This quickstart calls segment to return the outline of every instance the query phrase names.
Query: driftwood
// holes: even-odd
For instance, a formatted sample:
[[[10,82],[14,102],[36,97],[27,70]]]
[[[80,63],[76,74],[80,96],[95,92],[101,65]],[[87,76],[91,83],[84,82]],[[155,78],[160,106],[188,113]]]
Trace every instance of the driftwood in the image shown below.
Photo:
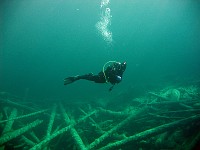
[[[129,123],[129,122],[135,118],[140,114],[144,112],[146,109],[147,111],[146,107],[145,109],[142,109],[137,112],[134,113],[121,122],[116,126],[112,128],[112,129],[108,131],[104,134],[98,138],[88,146],[88,149],[94,149],[96,147],[101,143],[107,138],[113,134],[115,132],[125,125]]]
[[[92,117],[89,117],[90,120],[98,130],[98,132],[102,133],[101,134],[105,133],[105,131],[103,131],[101,127],[100,128],[99,124],[96,123]],[[87,114],[83,109],[79,108],[79,109],[84,115],[88,115]]]
[[[92,115],[98,112],[96,111],[94,111],[90,113],[86,116],[85,116],[77,121],[78,122],[73,122],[73,123],[59,130],[55,133],[54,133],[47,138],[42,141],[30,149],[31,150],[36,150],[41,149],[43,145],[47,144],[49,142],[53,139],[62,134],[66,132],[77,124],[83,121]]]
[[[36,143],[39,143],[41,141],[39,139],[33,131],[31,132],[30,133],[31,137],[35,140]]]
[[[156,127],[136,134],[132,136],[126,138],[126,139],[112,143],[109,144],[104,147],[100,148],[100,150],[107,150],[112,149],[116,148],[115,149],[120,146],[127,144],[130,142],[136,141],[149,138],[149,137],[154,136],[160,134],[169,130],[174,130],[178,127],[186,125],[192,123],[190,122],[194,122],[200,119],[200,115],[196,115],[185,119],[183,119],[173,122]]]
[[[75,128],[72,126],[70,129],[70,134],[72,135],[73,139],[74,140],[77,147],[77,149],[82,150],[86,150],[86,148],[81,138]],[[61,111],[63,115],[65,121],[67,125],[70,125],[71,124],[71,120],[69,118],[67,114],[62,106],[63,105],[60,105]]]
[[[43,113],[50,109],[36,111],[29,113],[31,109],[27,108],[26,106],[19,103],[10,101],[0,101],[2,104],[0,112],[0,127],[2,131],[0,138],[0,143],[5,150],[9,146],[13,145],[13,148],[30,149],[34,150],[41,149],[58,149],[62,146],[68,149],[90,150],[95,149],[122,149],[131,146],[140,147],[145,149],[148,145],[153,146],[157,149],[166,143],[166,149],[170,148],[172,145],[178,148],[182,146],[192,149],[196,144],[199,141],[200,135],[199,133],[195,133],[195,129],[199,129],[200,111],[200,100],[184,96],[189,99],[183,99],[183,93],[178,95],[177,99],[171,99],[166,93],[161,96],[154,93],[150,93],[151,96],[147,95],[137,98],[139,104],[135,105],[136,103],[128,102],[121,111],[117,111],[113,106],[112,110],[103,108],[99,108],[99,105],[91,104],[88,110],[95,110],[90,113],[83,111],[88,109],[87,105],[81,106],[82,107],[86,106],[84,109],[80,109],[80,105],[72,107],[67,105],[67,112],[65,107],[61,103],[58,110],[56,105],[54,105],[51,113]],[[46,121],[45,125],[42,120],[37,120],[27,125],[29,119],[33,120],[37,114],[40,118],[49,116]],[[32,129],[40,124],[39,131],[42,129],[44,133],[40,133]],[[18,111],[9,106],[13,106],[16,108],[23,108],[22,111]],[[157,140],[157,136],[162,137],[158,142]],[[16,129],[16,130],[13,129],[13,122]],[[186,132],[184,130],[184,125],[188,128],[185,128]],[[14,137],[16,141],[11,141]],[[76,125],[82,122],[82,124],[77,126]],[[85,117],[81,117],[83,113]],[[170,141],[178,141],[178,143]],[[24,133],[29,130],[29,133]],[[12,111],[9,115],[10,109]],[[18,117],[16,113],[20,114]],[[6,118],[5,121],[1,119]],[[18,119],[27,118],[23,120]],[[70,117],[68,116],[70,111]],[[96,114],[94,118],[93,114]],[[157,143],[154,145],[151,143]],[[186,133],[190,132],[189,135]],[[69,131],[66,135],[65,133]]]
[[[169,99],[165,97],[152,92],[149,92],[149,94],[161,99],[165,101],[169,101]]]
[[[0,99],[1,102],[2,100],[2,102],[7,104],[18,108],[22,108],[26,110],[33,111],[37,111],[37,109],[32,108],[25,105],[20,104],[7,99]]]
[[[46,138],[48,138],[50,136],[52,129],[55,118],[56,112],[56,107],[58,106],[54,105],[52,111],[49,122],[47,130],[47,133]]]
[[[99,108],[101,114],[102,113],[108,115],[110,115],[116,117],[126,117],[130,115],[130,113],[120,111],[118,112],[113,111],[104,109],[103,108]]]
[[[16,117],[13,117],[6,120],[2,120],[1,119],[0,124],[3,123],[13,120],[16,120],[29,117],[32,116],[43,113],[49,110],[47,109],[45,110],[43,110],[32,113],[20,116]]]
[[[26,137],[27,136],[22,135],[22,140],[28,145],[32,147],[36,144],[36,143]]]
[[[12,126],[14,122],[13,117],[14,119],[17,115],[17,109],[13,109],[13,110],[10,115],[8,119],[9,120],[6,124],[2,133],[2,134],[6,134],[5,133],[10,131],[12,128]]]
[[[37,120],[29,124],[24,127],[21,128],[14,131],[13,132],[4,134],[0,139],[0,145],[1,145],[17,137],[21,135],[27,131],[37,126],[43,122],[42,120]]]
[[[159,112],[159,114],[163,114],[174,113],[187,113],[185,112],[194,113],[198,113],[196,114],[200,113],[200,109],[191,109],[187,110],[183,110],[169,111]]]
[[[2,135],[4,135],[10,131],[12,130],[12,125],[13,127],[14,120],[12,120],[13,118],[17,116],[17,109],[14,108],[11,113],[9,117],[7,115],[7,110],[4,109],[6,116],[7,117],[9,121],[7,121],[5,126],[4,127],[3,132],[2,130]],[[4,146],[0,146],[0,148],[4,149]]]
[[[183,99],[176,101],[174,101],[168,98],[157,94],[152,92],[149,92],[149,94],[154,96],[163,100],[164,101],[155,102],[147,103],[150,105],[158,105],[162,104],[160,105],[171,104],[176,104],[187,103],[187,104],[199,102],[199,101],[198,97],[197,99]]]

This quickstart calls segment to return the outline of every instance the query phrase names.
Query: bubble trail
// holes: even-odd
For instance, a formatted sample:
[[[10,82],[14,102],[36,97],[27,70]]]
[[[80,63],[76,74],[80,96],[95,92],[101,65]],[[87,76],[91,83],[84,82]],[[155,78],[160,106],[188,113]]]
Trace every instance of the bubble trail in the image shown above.
[[[111,20],[112,16],[111,15],[111,11],[109,7],[108,6],[110,2],[108,1],[110,0],[103,0],[101,1],[100,10],[101,10],[100,19],[96,24],[96,27],[98,31],[99,31],[102,36],[104,40],[110,44],[111,44],[113,40],[112,36],[112,32],[107,28],[111,25]]]

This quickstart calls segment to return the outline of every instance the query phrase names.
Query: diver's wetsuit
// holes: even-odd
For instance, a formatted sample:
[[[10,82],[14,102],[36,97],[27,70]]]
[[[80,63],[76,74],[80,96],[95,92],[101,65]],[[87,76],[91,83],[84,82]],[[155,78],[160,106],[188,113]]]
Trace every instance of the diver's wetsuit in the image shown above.
[[[84,75],[78,76],[76,76],[76,80],[83,79],[93,81],[97,83],[103,83],[110,82],[112,84],[118,83],[122,80],[119,79],[122,78],[123,73],[125,70],[125,68],[121,66],[123,65],[120,63],[113,63],[112,65],[108,66],[106,70],[105,71],[105,77],[103,71],[99,72],[98,75],[93,75],[92,73]]]
[[[93,73],[85,74],[87,75],[79,75],[72,77],[65,78],[64,83],[64,85],[66,85],[78,80],[83,79],[91,81],[94,81],[96,83],[103,83],[110,82],[113,86],[117,83],[121,82],[123,74],[124,70],[125,72],[126,66],[126,62],[121,63],[119,62],[114,62],[114,63],[110,65],[106,68],[105,72],[101,71],[101,72],[98,73],[98,75],[93,75]],[[111,89],[109,90],[112,90],[112,86]],[[105,73],[105,76],[104,74]]]

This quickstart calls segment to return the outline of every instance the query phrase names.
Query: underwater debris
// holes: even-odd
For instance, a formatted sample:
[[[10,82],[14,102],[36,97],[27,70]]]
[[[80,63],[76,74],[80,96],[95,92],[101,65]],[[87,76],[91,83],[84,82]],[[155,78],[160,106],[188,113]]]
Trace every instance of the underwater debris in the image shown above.
[[[157,135],[164,132],[165,131],[166,131],[173,128],[174,129],[178,127],[180,127],[180,125],[184,125],[194,121],[196,121],[200,119],[200,115],[196,115],[185,119],[183,119],[166,124],[159,126],[156,127],[142,132],[136,134],[132,136],[130,136],[124,139],[123,140],[108,144],[108,145],[102,148],[99,149],[102,150],[108,150],[112,148],[112,149],[120,146],[123,145],[127,144],[129,142],[137,141],[139,140],[146,139],[152,136]]]
[[[43,122],[42,120],[37,120],[27,125],[26,126],[16,130],[10,133],[3,134],[1,138],[0,139],[0,145],[1,145],[17,137],[21,135],[27,131],[35,127]]]
[[[30,149],[33,150],[42,149],[42,147],[55,138],[60,135],[66,132],[72,128],[72,127],[88,118],[90,116],[94,114],[95,113],[97,112],[95,111],[91,113],[86,116],[85,116],[77,121],[78,122],[74,122],[69,125],[65,127],[64,127],[56,132],[52,134],[47,138],[46,138],[36,145],[32,148]]]
[[[18,108],[20,108],[32,111],[36,111],[37,109],[32,108],[22,104],[12,101],[6,98],[7,99],[0,98],[0,101],[4,103],[7,103],[7,105],[12,106]]]
[[[16,117],[13,117],[6,120],[0,120],[0,124],[6,122],[13,120],[16,120],[28,117],[33,116],[38,114],[43,113],[49,110],[47,108],[46,110],[42,110],[28,114]]]
[[[180,91],[176,89],[170,89],[165,92],[160,94],[159,95],[151,92],[148,93],[164,100],[173,101],[179,101],[180,99]]]
[[[146,108],[141,110],[136,113],[134,113],[129,116],[124,120],[108,131],[106,132],[100,137],[96,139],[95,140],[95,141],[90,144],[88,148],[88,149],[92,149],[96,147],[103,141],[110,136],[115,132],[121,128],[125,125],[129,123],[130,121],[131,120],[137,117],[138,115],[146,110]]]
[[[117,109],[111,109],[104,107],[103,108],[98,105],[87,103],[76,104],[76,107],[70,107],[69,105],[59,104],[53,104],[52,108],[29,109],[29,107],[16,101],[6,100],[0,97],[1,106],[0,113],[0,144],[2,149],[7,149],[11,147],[15,149],[29,149],[33,150],[40,149],[59,149],[63,147],[70,149],[90,150],[97,149],[105,150],[116,149],[120,149],[131,150],[132,148],[145,150],[152,149],[179,149],[181,148],[191,150],[195,147],[200,140],[200,104],[200,99],[198,98],[199,88],[195,86],[188,87],[167,87],[158,91],[152,91],[145,95],[126,102],[128,104],[122,107],[121,112]],[[190,95],[186,98],[185,96],[186,92]]]
[[[78,149],[82,150],[86,150],[86,148],[81,138],[78,133],[74,127],[71,127],[70,132],[70,133],[72,136]],[[63,115],[65,121],[67,125],[70,125],[71,121],[64,109],[62,105],[60,104],[61,111]]]
[[[52,130],[53,124],[55,119],[56,111],[57,106],[55,105],[54,104],[52,111],[49,122],[47,130],[47,133],[46,137],[48,138],[50,135]]]

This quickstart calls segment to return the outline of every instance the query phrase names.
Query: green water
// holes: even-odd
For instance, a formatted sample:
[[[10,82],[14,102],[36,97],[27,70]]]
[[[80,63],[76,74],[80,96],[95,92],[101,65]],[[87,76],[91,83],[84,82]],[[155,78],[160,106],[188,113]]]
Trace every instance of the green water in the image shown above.
[[[175,83],[189,79],[194,78],[198,79],[200,72],[200,29],[200,2],[196,0],[110,0],[109,6],[112,16],[111,23],[108,27],[112,33],[113,43],[107,43],[97,29],[96,24],[100,19],[100,0],[14,0],[1,0],[0,5],[0,90],[8,92],[33,101],[44,101],[48,103],[59,100],[67,101],[72,99],[87,100],[92,100],[111,97],[123,91],[129,91],[133,87],[142,91],[147,91],[153,88],[158,88],[160,84],[168,82]],[[95,74],[101,71],[104,64],[110,60],[127,61],[127,69],[124,74],[123,81],[114,88],[112,92],[108,92],[110,84],[96,84],[92,82],[84,81],[79,81],[67,86],[63,86],[63,79],[68,76],[92,72]]]

